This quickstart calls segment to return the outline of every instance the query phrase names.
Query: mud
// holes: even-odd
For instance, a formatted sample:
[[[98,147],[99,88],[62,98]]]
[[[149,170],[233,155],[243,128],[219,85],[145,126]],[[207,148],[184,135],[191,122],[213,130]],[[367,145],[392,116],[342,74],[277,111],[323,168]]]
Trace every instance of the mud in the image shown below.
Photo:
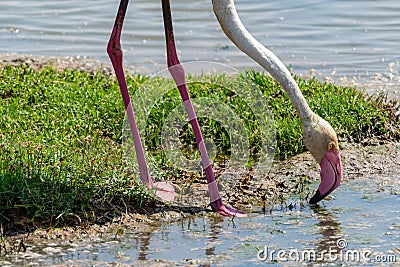
[[[60,228],[40,227],[33,232],[20,234],[0,239],[1,255],[17,252],[23,252],[33,244],[38,245],[43,240],[58,240],[64,242],[74,242],[106,236],[117,236],[123,233],[126,228],[132,229],[136,232],[145,232],[154,227],[159,227],[163,224],[191,217],[219,217],[207,207],[194,205],[190,207],[181,207],[174,205],[161,205],[145,212],[127,212],[102,225],[96,224],[84,224]],[[223,197],[230,200],[237,207],[248,212],[259,212],[264,208],[273,207],[294,194],[302,193],[299,189],[299,180],[303,178],[319,180],[319,166],[308,152],[296,156],[285,161],[274,164],[269,174],[263,177],[254,176],[246,184],[245,191],[243,184],[228,196],[223,192]],[[342,143],[341,153],[343,172],[343,181],[341,186],[346,186],[348,180],[361,179],[366,175],[379,178],[381,174],[400,173],[400,143],[390,142],[382,145],[366,145]],[[383,180],[375,190],[380,192],[389,182],[398,189],[391,192],[395,194],[400,192],[400,183],[396,180],[391,181]],[[314,188],[310,188],[310,184],[306,184],[302,192],[312,193]],[[311,196],[305,195],[304,203]],[[271,199],[274,193],[275,204]],[[204,203],[204,199],[198,201]],[[263,194],[268,196],[262,198]],[[204,194],[200,194],[204,198]]]
[[[0,69],[7,65],[14,66],[18,66],[22,65],[33,69],[38,70],[48,67],[53,67],[59,70],[70,69],[74,69],[82,71],[96,72],[100,71],[112,75],[112,68],[111,64],[105,63],[99,61],[77,56],[75,57],[52,57],[38,56],[19,54],[11,53],[9,54],[0,54]]]

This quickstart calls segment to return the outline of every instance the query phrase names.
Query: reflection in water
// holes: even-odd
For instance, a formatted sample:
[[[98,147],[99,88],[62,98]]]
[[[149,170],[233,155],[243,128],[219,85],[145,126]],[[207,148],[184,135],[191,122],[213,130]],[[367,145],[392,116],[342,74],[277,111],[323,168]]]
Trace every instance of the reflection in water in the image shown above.
[[[320,233],[322,237],[319,243],[318,248],[320,250],[329,250],[330,247],[336,247],[337,240],[343,237],[342,228],[340,222],[338,222],[336,217],[329,211],[325,208],[318,205],[314,206],[311,206],[311,208],[314,212],[319,222],[316,224]]]
[[[215,254],[215,247],[218,243],[219,236],[221,235],[222,231],[222,223],[225,219],[221,216],[213,216],[210,221],[210,233],[207,242],[207,247],[205,253],[206,256],[214,256]]]
[[[312,205],[311,208],[319,221],[316,225],[319,232],[322,236],[318,243],[317,250],[316,252],[318,256],[317,260],[325,262],[326,260],[331,261],[333,257],[338,257],[341,250],[338,246],[337,243],[343,236],[341,224],[337,220],[336,216],[335,216],[329,211],[325,208],[321,206],[317,205]],[[332,258],[326,258],[330,256]],[[330,252],[327,254],[325,253]],[[321,256],[321,258],[318,257]]]
[[[152,235],[153,234],[149,232],[145,232],[141,234],[140,241],[140,247],[138,256],[138,260],[143,261],[145,261],[148,254],[148,252]]]
[[[183,238],[185,239],[193,235],[197,236],[197,238],[203,237],[204,239],[203,244],[205,244],[204,253],[206,257],[210,262],[217,255],[216,248],[225,241],[220,239],[225,235],[223,230],[225,218],[221,216],[210,216],[204,224],[200,226],[198,217],[197,219],[193,217],[184,219],[176,223],[177,229],[182,235]],[[155,245],[160,238],[159,234],[162,234],[161,240],[162,238],[171,253],[177,246],[180,241],[174,240],[169,240],[167,236],[171,227],[175,228],[174,223],[170,225],[165,228],[161,225],[152,227],[149,231],[137,233],[139,241],[139,247],[137,256],[137,260],[141,262],[148,261],[154,256],[154,251],[156,251]],[[186,233],[192,233],[187,236]],[[152,238],[155,242],[152,242]],[[203,266],[208,266],[207,264]]]

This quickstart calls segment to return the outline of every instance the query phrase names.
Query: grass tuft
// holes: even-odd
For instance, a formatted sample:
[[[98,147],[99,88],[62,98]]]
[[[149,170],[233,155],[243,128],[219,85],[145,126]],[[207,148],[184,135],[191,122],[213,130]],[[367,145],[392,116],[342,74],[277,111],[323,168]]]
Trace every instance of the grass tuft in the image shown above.
[[[348,87],[338,86],[328,83],[322,83],[315,79],[307,80],[297,77],[295,79],[313,111],[329,122],[336,131],[340,140],[351,142],[362,142],[369,139],[377,138],[383,141],[392,139],[396,140],[400,140],[400,124],[399,103],[395,100],[388,101],[387,95],[383,94],[370,96],[364,91],[360,90],[355,87]],[[264,74],[252,71],[248,71],[245,75],[252,80],[264,94],[273,112],[276,125],[278,157],[282,159],[304,152],[306,149],[302,142],[302,133],[300,120],[284,91],[275,80]]]

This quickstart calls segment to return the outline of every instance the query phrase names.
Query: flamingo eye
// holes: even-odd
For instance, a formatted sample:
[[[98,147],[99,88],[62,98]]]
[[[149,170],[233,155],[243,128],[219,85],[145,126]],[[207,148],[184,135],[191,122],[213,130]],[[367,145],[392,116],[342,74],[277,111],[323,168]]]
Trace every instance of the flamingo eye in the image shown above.
[[[334,149],[335,148],[335,144],[332,142],[331,141],[328,145],[327,149],[329,150],[327,151],[330,151]]]

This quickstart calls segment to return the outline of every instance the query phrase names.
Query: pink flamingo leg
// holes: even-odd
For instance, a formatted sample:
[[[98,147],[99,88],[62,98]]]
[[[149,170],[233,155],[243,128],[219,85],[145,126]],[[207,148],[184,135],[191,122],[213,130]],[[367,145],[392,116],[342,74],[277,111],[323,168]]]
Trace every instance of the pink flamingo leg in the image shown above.
[[[169,70],[178,88],[187,112],[189,116],[190,122],[194,132],[197,144],[199,148],[202,160],[202,164],[205,172],[208,184],[210,197],[211,206],[213,210],[225,216],[245,217],[247,214],[233,208],[227,207],[223,204],[217,185],[216,179],[215,179],[211,164],[205,145],[200,128],[185,82],[185,75],[184,70],[179,61],[176,50],[172,23],[172,19],[169,0],[162,0],[162,4],[164,21],[164,26],[166,39],[167,53],[167,58]]]
[[[111,34],[107,48],[107,52],[110,58],[117,77],[128,119],[131,131],[138,162],[140,175],[140,179],[147,188],[157,188],[156,195],[166,201],[172,201],[176,194],[171,184],[166,182],[153,183],[149,173],[140,136],[130,98],[123,69],[122,62],[123,55],[120,42],[121,33],[124,19],[129,0],[121,0],[112,33]]]

